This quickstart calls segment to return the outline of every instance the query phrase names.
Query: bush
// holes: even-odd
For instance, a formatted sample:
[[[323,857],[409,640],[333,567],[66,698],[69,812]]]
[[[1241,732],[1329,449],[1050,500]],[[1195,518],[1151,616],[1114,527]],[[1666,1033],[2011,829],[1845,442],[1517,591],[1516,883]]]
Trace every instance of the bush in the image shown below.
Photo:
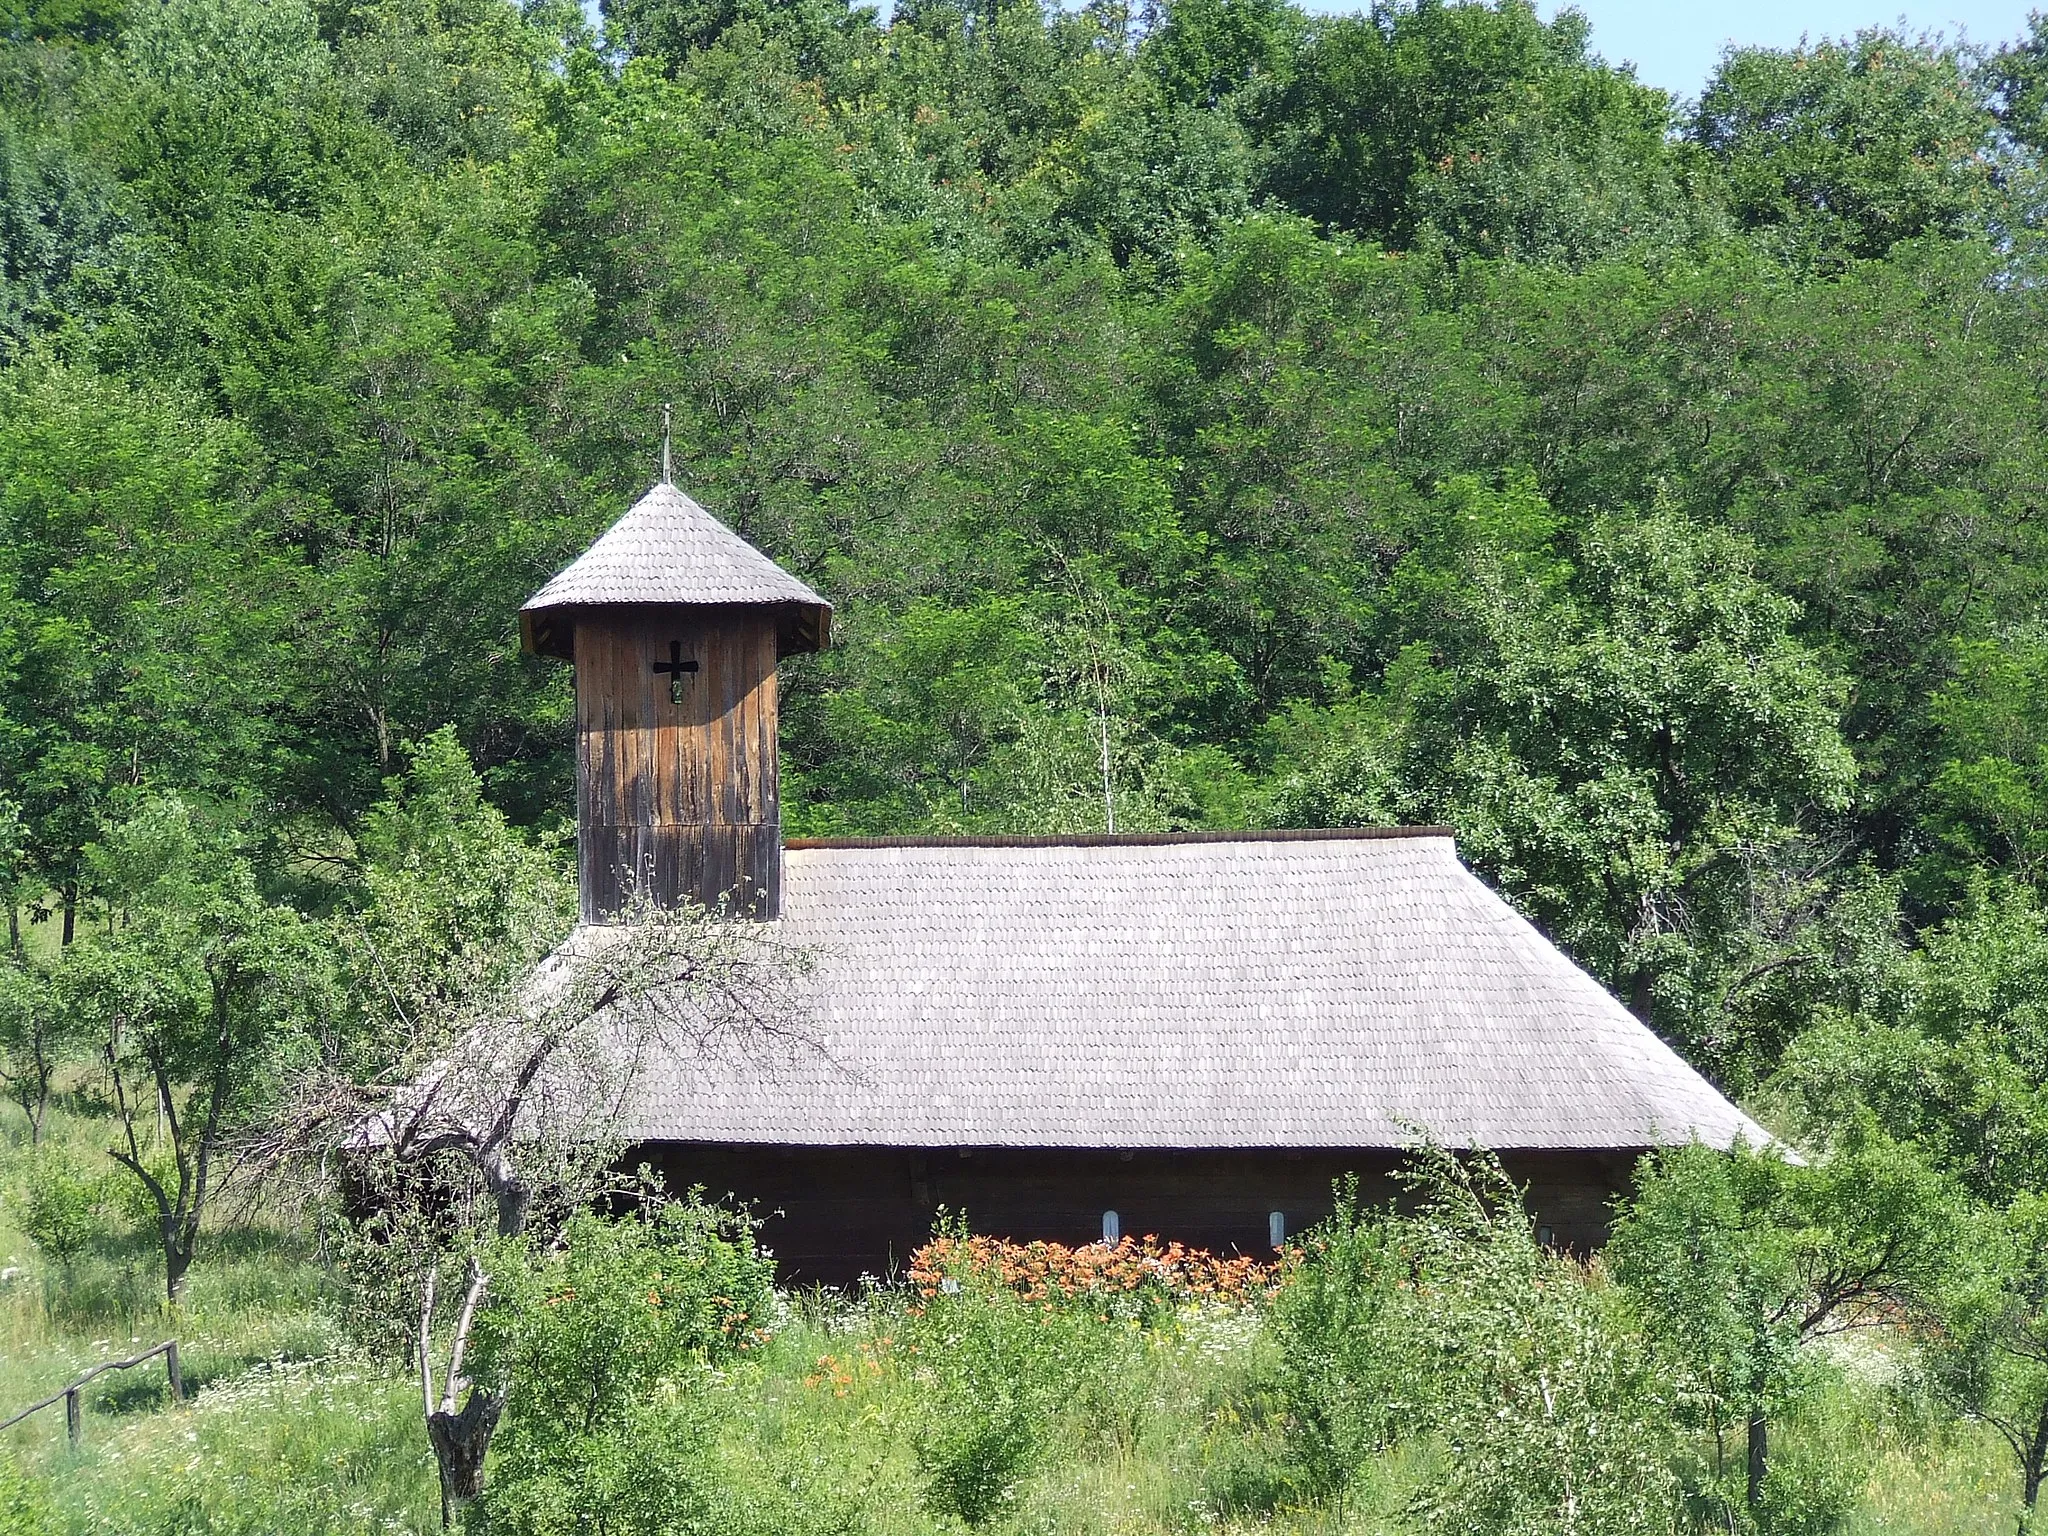
[[[48,1536],[56,1529],[47,1495],[41,1484],[22,1473],[11,1460],[0,1456],[0,1536]]]
[[[1086,1377],[1086,1343],[1076,1332],[1093,1320],[1035,1286],[1020,1286],[1002,1264],[989,1262],[985,1242],[954,1229],[925,1251],[918,1284],[923,1304],[913,1309],[905,1329],[918,1395],[919,1420],[913,1445],[926,1505],[974,1526],[985,1525],[1013,1501],[1017,1487],[1039,1462],[1049,1442],[1052,1426]]]
[[[1337,1493],[1407,1426],[1433,1410],[1433,1377],[1413,1370],[1422,1342],[1399,1336],[1415,1319],[1399,1302],[1413,1259],[1403,1250],[1406,1228],[1387,1214],[1360,1211],[1356,1178],[1337,1187],[1332,1215],[1293,1245],[1294,1266],[1275,1303],[1271,1320],[1282,1357],[1278,1383],[1298,1484],[1312,1497]]]
[[[1845,1529],[1862,1493],[1869,1468],[1853,1456],[1813,1455],[1796,1446],[1787,1453],[1782,1452],[1765,1483],[1756,1528],[1769,1536],[1835,1536]]]
[[[43,1255],[69,1273],[80,1256],[101,1236],[107,1224],[106,1200],[108,1179],[82,1174],[70,1159],[47,1149],[32,1160],[14,1203],[17,1224]]]
[[[707,1372],[752,1350],[767,1337],[772,1272],[744,1219],[691,1202],[669,1202],[622,1221],[584,1214],[571,1222],[558,1249],[528,1263],[509,1251],[494,1264],[498,1300],[479,1321],[477,1344],[481,1369],[505,1372],[512,1384],[502,1427],[493,1446],[488,1485],[472,1516],[496,1536],[543,1536],[608,1528],[648,1536],[704,1530],[717,1506],[718,1479],[710,1468],[711,1420],[703,1401]]]
[[[1488,1155],[1460,1158],[1425,1146],[1409,1178],[1419,1198],[1414,1214],[1358,1211],[1355,1188],[1340,1189],[1335,1214],[1299,1243],[1300,1262],[1273,1310],[1282,1353],[1280,1382],[1296,1456],[1309,1489],[1325,1493],[1345,1488],[1395,1444],[1432,1436],[1442,1450],[1442,1470],[1415,1500],[1414,1511],[1429,1529],[1504,1536],[1568,1530],[1587,1536],[1669,1530],[1677,1517],[1678,1489],[1668,1465],[1673,1430],[1662,1387],[1619,1299],[1572,1263],[1537,1244],[1518,1192]]]

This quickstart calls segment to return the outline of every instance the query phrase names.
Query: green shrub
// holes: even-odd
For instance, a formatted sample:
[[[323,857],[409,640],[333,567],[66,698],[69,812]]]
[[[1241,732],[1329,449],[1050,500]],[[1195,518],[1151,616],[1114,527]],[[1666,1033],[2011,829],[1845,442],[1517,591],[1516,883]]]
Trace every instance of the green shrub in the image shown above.
[[[1757,1528],[1766,1536],[1835,1536],[1844,1530],[1860,1499],[1866,1469],[1852,1462],[1795,1455],[1781,1457],[1764,1484]]]
[[[41,1483],[28,1477],[9,1459],[0,1456],[0,1536],[48,1536],[56,1530],[49,1499]]]
[[[934,1513],[954,1516],[973,1526],[985,1525],[1014,1501],[1018,1485],[1037,1467],[1052,1440],[1054,1427],[1088,1379],[1089,1332],[1106,1326],[1055,1302],[1028,1300],[983,1266],[963,1262],[955,1266],[907,1320],[905,1331],[915,1363],[918,1411],[914,1448],[925,1501]]]
[[[1418,1343],[1400,1336],[1411,1319],[1398,1302],[1410,1260],[1401,1250],[1403,1228],[1384,1213],[1360,1211],[1356,1178],[1337,1187],[1333,1214],[1294,1245],[1295,1265],[1274,1304],[1271,1321],[1281,1358],[1278,1384],[1299,1486],[1312,1497],[1336,1493],[1407,1425],[1428,1412],[1433,1379],[1410,1370]]]
[[[1044,1444],[1044,1417],[1052,1406],[1040,1380],[1043,1324],[1027,1303],[992,1287],[973,1287],[929,1302],[917,1331],[922,1413],[914,1444],[928,1508],[980,1526],[1001,1510],[1038,1459]]]
[[[497,1299],[480,1320],[477,1342],[480,1370],[505,1373],[512,1387],[473,1518],[496,1536],[544,1536],[605,1529],[650,1536],[705,1530],[720,1483],[710,1459],[714,1423],[705,1406],[706,1372],[750,1351],[763,1337],[772,1299],[770,1263],[757,1250],[745,1220],[692,1202],[670,1202],[621,1221],[586,1215],[573,1219],[557,1249],[528,1262],[508,1250],[492,1265]]]
[[[536,1425],[502,1438],[492,1453],[493,1471],[483,1499],[470,1507],[471,1528],[499,1536],[581,1536],[597,1530],[625,1536],[695,1536],[720,1528],[713,1523],[725,1501],[723,1483],[713,1459],[714,1425],[695,1395],[685,1388],[673,1401],[643,1400],[587,1432],[567,1426],[552,1440]]]
[[[69,1273],[77,1260],[106,1229],[109,1212],[106,1208],[107,1179],[83,1174],[70,1159],[54,1151],[44,1151],[30,1162],[15,1201],[15,1215],[19,1227],[45,1257]]]
[[[1423,1147],[1409,1176],[1418,1198],[1413,1214],[1359,1212],[1353,1188],[1340,1189],[1335,1214],[1297,1245],[1299,1262],[1273,1311],[1282,1360],[1279,1377],[1294,1453],[1308,1491],[1326,1494],[1359,1482],[1395,1444],[1433,1438],[1441,1448],[1442,1467],[1412,1502],[1426,1529],[1491,1536],[1570,1530],[1587,1536],[1625,1536],[1672,1527],[1680,1496],[1668,1462],[1673,1430],[1661,1383],[1620,1299],[1536,1242],[1519,1194],[1492,1158]]]
[[[1417,1502],[1429,1528],[1450,1536],[1530,1536],[1564,1530],[1584,1536],[1643,1536],[1672,1530],[1681,1495],[1669,1463],[1673,1436],[1662,1387],[1615,1297],[1554,1260],[1525,1269],[1511,1260],[1481,1283],[1488,1292],[1474,1308],[1462,1297],[1441,1313],[1445,1331],[1460,1330],[1469,1366],[1443,1399],[1433,1428],[1449,1448],[1445,1476]]]

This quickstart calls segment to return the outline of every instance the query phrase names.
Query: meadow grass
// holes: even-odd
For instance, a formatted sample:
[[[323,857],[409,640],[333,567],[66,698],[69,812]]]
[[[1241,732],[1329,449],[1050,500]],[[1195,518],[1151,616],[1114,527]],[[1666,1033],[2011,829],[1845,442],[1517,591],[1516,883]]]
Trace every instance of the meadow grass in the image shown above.
[[[0,1512],[0,1532],[157,1533],[426,1533],[440,1530],[437,1491],[414,1383],[400,1361],[378,1358],[346,1334],[333,1279],[312,1238],[274,1216],[210,1233],[177,1316],[162,1307],[159,1256],[129,1218],[119,1218],[67,1267],[42,1258],[19,1226],[21,1182],[32,1168],[18,1111],[0,1121],[0,1414],[55,1389],[87,1366],[175,1335],[183,1346],[191,1403],[173,1410],[158,1368],[102,1378],[87,1394],[82,1448],[67,1449],[61,1408],[0,1434],[0,1454],[30,1479],[29,1499]],[[1433,1475],[1426,1446],[1391,1455],[1342,1503],[1306,1506],[1289,1491],[1269,1386],[1273,1347],[1254,1313],[1215,1308],[1158,1331],[1105,1323],[1095,1341],[1104,1359],[1049,1426],[1042,1456],[991,1525],[1004,1532],[1118,1536],[1244,1531],[1395,1536],[1409,1495]],[[925,1508],[915,1451],[923,1387],[900,1350],[906,1300],[899,1292],[853,1301],[829,1295],[789,1295],[771,1342],[707,1384],[721,1510],[734,1531],[929,1536],[964,1527]],[[1784,1464],[1826,1465],[1861,1487],[1843,1536],[2001,1536],[2016,1529],[2015,1476],[2003,1450],[1984,1432],[1912,1410],[1881,1369],[1845,1369],[1778,1438]],[[61,1109],[51,1114],[51,1153],[86,1167],[103,1154],[105,1122]]]

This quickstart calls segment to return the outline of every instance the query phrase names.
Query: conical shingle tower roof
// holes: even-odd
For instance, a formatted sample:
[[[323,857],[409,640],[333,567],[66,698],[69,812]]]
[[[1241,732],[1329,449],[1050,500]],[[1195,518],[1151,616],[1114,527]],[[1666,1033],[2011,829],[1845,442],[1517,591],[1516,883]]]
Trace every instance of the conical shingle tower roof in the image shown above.
[[[572,563],[534,595],[521,609],[522,648],[530,653],[570,658],[573,624],[563,622],[568,609],[623,606],[770,607],[777,610],[779,656],[817,650],[829,643],[831,604],[669,482],[658,483]]]

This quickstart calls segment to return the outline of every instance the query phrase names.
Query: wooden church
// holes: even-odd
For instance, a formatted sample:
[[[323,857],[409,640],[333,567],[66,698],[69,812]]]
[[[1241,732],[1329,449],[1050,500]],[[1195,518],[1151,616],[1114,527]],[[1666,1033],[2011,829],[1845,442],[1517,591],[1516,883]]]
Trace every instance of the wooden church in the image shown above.
[[[1420,1135],[1497,1151],[1554,1241],[1587,1248],[1603,1239],[1609,1205],[1645,1149],[1695,1139],[1717,1146],[1769,1137],[1460,863],[1450,833],[1437,828],[1074,836],[783,840],[777,796],[777,660],[830,643],[830,604],[664,479],[522,609],[523,647],[575,664],[581,917],[604,925],[636,890],[659,902],[734,906],[816,952],[815,1054],[774,1068],[695,1057],[655,1061],[635,1092],[630,1131],[671,1181],[752,1202],[786,1278],[834,1283],[900,1268],[945,1205],[981,1231],[1075,1243],[1150,1232],[1224,1252],[1262,1252],[1328,1211],[1333,1179],[1357,1172],[1371,1189]]]

